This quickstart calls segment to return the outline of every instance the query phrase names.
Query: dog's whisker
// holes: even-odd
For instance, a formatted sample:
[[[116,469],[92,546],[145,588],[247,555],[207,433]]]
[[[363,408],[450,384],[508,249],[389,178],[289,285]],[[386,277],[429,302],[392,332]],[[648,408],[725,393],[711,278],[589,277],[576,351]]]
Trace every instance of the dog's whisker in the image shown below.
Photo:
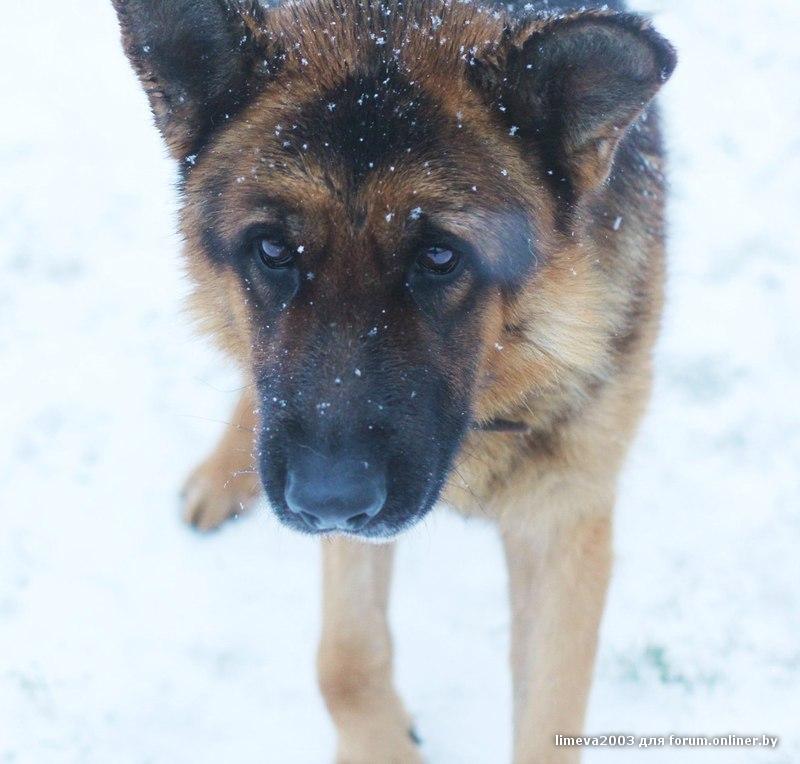
[[[194,419],[211,423],[218,424],[244,432],[250,433],[254,435],[256,434],[255,428],[246,426],[225,420],[220,420],[212,418],[189,414],[179,414],[181,413],[175,415],[182,418]]]

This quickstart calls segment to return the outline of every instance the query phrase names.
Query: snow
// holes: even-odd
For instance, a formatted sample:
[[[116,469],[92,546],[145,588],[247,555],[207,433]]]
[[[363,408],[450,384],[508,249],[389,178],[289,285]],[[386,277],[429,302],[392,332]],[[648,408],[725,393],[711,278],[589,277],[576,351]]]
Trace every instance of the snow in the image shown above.
[[[314,762],[329,760],[335,739],[314,684],[313,657],[318,627],[318,551],[314,543],[281,529],[264,508],[205,538],[180,524],[176,491],[183,476],[214,442],[236,396],[237,378],[193,332],[181,310],[182,282],[174,220],[174,172],[148,119],[145,100],[122,55],[109,2],[84,0],[79,13],[68,3],[7,4],[0,33],[0,84],[7,108],[0,124],[0,386],[5,404],[0,410],[0,758],[9,762]],[[778,734],[779,750],[649,750],[647,762],[774,763],[800,761],[798,726],[800,671],[800,406],[797,401],[800,366],[800,228],[797,223],[800,188],[798,4],[793,0],[706,2],[650,0],[658,26],[678,45],[682,62],[664,97],[673,161],[671,279],[654,402],[621,483],[616,536],[618,559],[604,629],[587,730],[643,734]],[[393,610],[399,687],[413,710],[429,761],[486,764],[508,760],[510,749],[505,573],[492,529],[441,511],[400,544]],[[589,751],[586,762],[644,761],[643,752]]]

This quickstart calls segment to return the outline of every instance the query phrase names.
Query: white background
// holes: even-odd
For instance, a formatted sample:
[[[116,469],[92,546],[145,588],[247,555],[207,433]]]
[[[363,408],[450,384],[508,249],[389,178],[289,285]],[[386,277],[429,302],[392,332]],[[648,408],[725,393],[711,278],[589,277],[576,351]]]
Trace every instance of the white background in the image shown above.
[[[208,538],[188,531],[178,520],[177,489],[185,473],[214,442],[234,400],[238,379],[191,329],[180,308],[184,292],[174,220],[173,172],[150,121],[146,102],[120,50],[110,3],[12,1],[0,15],[0,762],[267,762],[318,764],[331,756],[334,736],[316,690],[312,667],[318,624],[318,551],[314,543],[280,529],[264,507]],[[672,160],[670,295],[654,402],[623,477],[616,535],[618,562],[605,623],[588,727],[593,732],[712,734],[769,732],[784,737],[778,752],[680,751],[587,754],[588,762],[800,762],[800,403],[800,87],[800,7],[795,0],[657,0],[655,22],[678,46],[682,64],[663,95]],[[493,530],[440,512],[401,544],[393,609],[399,680],[432,762],[495,764],[508,759],[510,748],[505,575]]]

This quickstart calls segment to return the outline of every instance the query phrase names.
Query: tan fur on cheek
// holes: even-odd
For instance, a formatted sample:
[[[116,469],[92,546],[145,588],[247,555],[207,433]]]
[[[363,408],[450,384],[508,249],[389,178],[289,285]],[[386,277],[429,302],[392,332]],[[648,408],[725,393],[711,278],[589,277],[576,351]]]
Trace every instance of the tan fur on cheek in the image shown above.
[[[236,362],[239,367],[249,372],[252,355],[251,313],[239,279],[233,272],[210,263],[204,253],[196,253],[187,247],[186,258],[186,269],[194,288],[187,299],[187,306],[200,331],[212,338],[219,349]]]

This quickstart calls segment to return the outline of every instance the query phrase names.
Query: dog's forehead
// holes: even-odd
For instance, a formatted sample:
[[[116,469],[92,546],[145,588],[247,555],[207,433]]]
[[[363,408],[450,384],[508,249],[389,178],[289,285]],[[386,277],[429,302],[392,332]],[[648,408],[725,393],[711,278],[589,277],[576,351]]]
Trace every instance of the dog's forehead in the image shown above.
[[[264,93],[224,134],[212,152],[205,196],[225,198],[228,210],[245,209],[261,199],[274,199],[308,217],[313,211],[346,216],[341,220],[359,225],[371,218],[417,217],[438,211],[451,212],[482,205],[498,208],[513,194],[505,170],[518,163],[518,156],[491,124],[489,116],[477,97],[467,92],[448,100],[426,86],[392,60],[378,60],[356,69],[323,88],[294,81],[289,99],[281,82]]]
[[[272,11],[259,34],[265,53],[280,51],[272,79],[265,87],[254,80],[253,88],[260,93],[243,115],[232,120],[233,140],[223,141],[230,153],[248,151],[271,169],[277,182],[282,175],[290,184],[315,175],[329,181],[348,181],[350,187],[387,166],[412,165],[435,160],[440,165],[458,149],[458,135],[447,131],[478,105],[479,100],[468,85],[465,71],[470,57],[480,46],[499,36],[502,24],[497,15],[470,1],[438,6],[422,4],[412,12],[399,3],[366,2],[344,7],[327,0],[312,0],[301,5],[287,4]]]
[[[448,132],[448,115],[442,104],[431,98],[408,74],[401,72],[394,62],[380,62],[377,66],[355,72],[300,107],[281,146],[296,155],[311,154],[318,164],[336,169],[355,185],[369,174],[404,164],[430,162]]]
[[[281,40],[288,55],[274,79],[223,130],[187,186],[202,202],[203,225],[210,220],[223,238],[231,239],[249,223],[256,224],[272,201],[315,229],[321,240],[333,229],[352,240],[359,231],[392,249],[421,217],[469,239],[470,228],[479,228],[478,237],[490,235],[492,229],[507,227],[510,208],[516,208],[527,173],[516,145],[498,126],[486,103],[464,75],[470,49],[498,34],[497,21],[473,5],[454,5],[444,17],[360,19],[358,26],[346,18],[284,21],[274,36]]]

